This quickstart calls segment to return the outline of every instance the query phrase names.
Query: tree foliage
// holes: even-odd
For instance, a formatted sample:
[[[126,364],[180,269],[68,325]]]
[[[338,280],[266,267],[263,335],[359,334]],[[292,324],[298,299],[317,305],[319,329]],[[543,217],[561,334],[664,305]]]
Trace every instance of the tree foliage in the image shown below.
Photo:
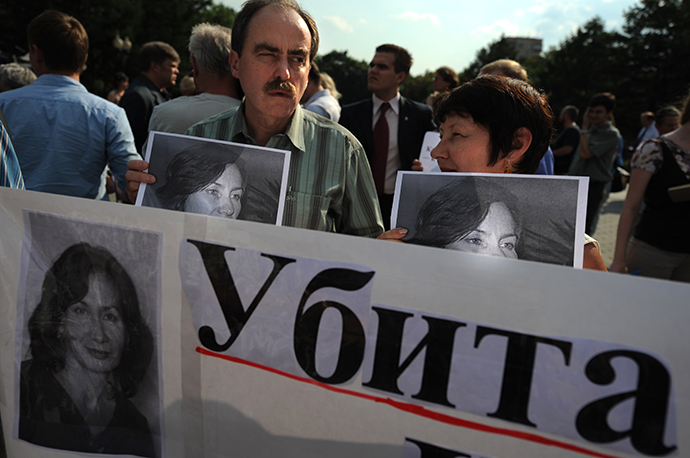
[[[181,58],[181,74],[190,71],[187,43],[193,25],[205,21],[218,23],[230,27],[235,13],[228,7],[213,4],[211,0],[35,0],[29,2],[22,0],[9,0],[0,5],[0,27],[3,31],[0,40],[0,50],[21,56],[28,51],[27,46],[26,27],[31,20],[46,9],[57,10],[76,17],[83,25],[87,31],[90,43],[87,67],[81,78],[84,85],[93,93],[103,95],[111,89],[113,75],[123,69],[131,78],[138,74],[138,51],[144,43],[155,40],[167,42],[177,50]],[[130,38],[133,45],[128,57],[121,55],[112,43],[116,35]]]
[[[474,60],[458,75],[460,83],[469,81],[477,77],[481,68],[485,65],[496,60],[503,59],[508,59],[517,60],[517,51],[513,45],[507,41],[505,37],[501,36],[499,40],[491,43],[486,47],[481,49],[477,52]]]
[[[532,84],[546,93],[556,114],[566,104],[577,105],[583,112],[592,96],[598,92],[609,91],[617,97],[615,121],[625,138],[632,142],[639,127],[639,114],[644,111],[653,111],[670,104],[680,106],[690,90],[690,77],[686,63],[690,61],[690,0],[643,0],[625,12],[625,23],[620,31],[607,31],[602,18],[594,17],[558,45],[542,55],[521,60],[529,75]],[[503,42],[503,38],[477,52],[476,59],[460,73],[461,82],[474,78],[484,64],[500,58],[519,60]]]
[[[426,99],[433,91],[433,79],[435,72],[427,71],[426,74],[415,77],[408,76],[401,86],[400,91],[402,95],[410,99],[421,103],[425,103]]]
[[[562,43],[558,49],[548,51],[544,57],[541,66],[530,72],[530,76],[538,81],[540,86],[549,96],[555,110],[559,110],[563,105],[572,104],[584,109],[590,99],[595,93],[609,91],[619,96],[617,89],[628,81],[629,76],[625,68],[625,56],[622,50],[622,37],[618,32],[606,32],[602,18],[595,17]]]
[[[367,88],[367,81],[368,63],[365,61],[358,61],[350,57],[346,51],[333,51],[323,56],[318,56],[315,61],[319,67],[320,71],[326,73],[332,77],[338,90],[342,95],[340,101],[341,105],[345,105],[370,97],[370,93]]]

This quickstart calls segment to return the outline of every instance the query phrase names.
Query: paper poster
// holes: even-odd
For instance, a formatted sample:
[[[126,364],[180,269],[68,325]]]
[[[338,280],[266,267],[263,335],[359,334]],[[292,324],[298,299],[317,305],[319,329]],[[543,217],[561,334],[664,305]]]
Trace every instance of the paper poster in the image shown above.
[[[151,132],[147,143],[146,160],[149,164],[148,172],[156,177],[156,183],[150,185],[142,184],[137,199],[136,205],[181,211],[231,219],[262,222],[275,225],[281,225],[286,192],[290,152],[274,149],[161,132]]]
[[[687,444],[690,390],[688,285],[546,264],[215,217],[0,188],[0,312],[0,414],[9,458],[109,456],[200,457],[363,457],[604,458],[690,456]],[[48,366],[35,365],[42,358],[40,348],[51,350]],[[67,376],[77,369],[81,377],[75,386]],[[137,348],[133,372],[129,347]],[[140,342],[148,329],[150,346]],[[99,396],[82,396],[85,387]],[[45,330],[30,336],[29,329]]]
[[[431,157],[431,152],[440,141],[440,134],[437,132],[431,131],[433,132],[427,132],[424,137],[419,159],[423,167],[423,172],[440,172],[440,169],[436,160]]]
[[[409,232],[403,240],[409,243],[513,259],[522,259],[581,268],[583,260],[584,228],[587,190],[586,178],[531,175],[399,172],[393,206],[392,227],[405,227]]]
[[[160,375],[160,285],[162,240],[160,234],[112,225],[100,224],[27,211],[24,216],[27,231],[22,254],[20,303],[17,312],[15,392],[15,432],[18,439],[47,448],[88,453],[125,454],[146,457],[162,457],[162,379]]]

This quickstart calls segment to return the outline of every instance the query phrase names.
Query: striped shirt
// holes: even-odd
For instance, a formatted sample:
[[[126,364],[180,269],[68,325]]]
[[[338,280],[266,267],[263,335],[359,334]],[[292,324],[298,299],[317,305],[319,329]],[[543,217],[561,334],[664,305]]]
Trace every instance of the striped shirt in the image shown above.
[[[24,189],[24,182],[20,167],[11,141],[3,123],[0,120],[0,186],[18,189]]]
[[[271,137],[266,147],[292,151],[283,221],[282,225],[375,238],[383,232],[383,224],[371,171],[364,151],[358,140],[348,131],[337,124],[305,110],[298,106],[285,132]],[[245,144],[257,145],[256,141],[251,137],[243,114],[245,108],[243,103],[239,108],[230,110],[203,121],[189,128],[186,133],[190,135]]]

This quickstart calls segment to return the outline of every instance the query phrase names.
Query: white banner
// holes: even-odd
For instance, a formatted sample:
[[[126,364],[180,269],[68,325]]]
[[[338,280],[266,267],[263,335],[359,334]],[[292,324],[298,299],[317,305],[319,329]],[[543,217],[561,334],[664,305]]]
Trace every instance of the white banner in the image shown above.
[[[0,190],[0,302],[3,312],[0,369],[0,410],[8,457],[122,454],[175,457],[362,456],[383,457],[690,456],[684,441],[690,428],[689,383],[688,285],[289,228],[6,189]],[[140,377],[121,378],[123,364],[142,369]],[[78,393],[83,385],[102,395],[89,403]],[[150,343],[148,363],[130,347],[142,348]],[[82,373],[81,384],[70,384],[69,374]],[[43,366],[41,348],[55,349]],[[128,290],[136,291],[136,308],[128,298]],[[59,399],[59,407],[49,408],[52,398]],[[44,310],[58,312],[46,320]]]

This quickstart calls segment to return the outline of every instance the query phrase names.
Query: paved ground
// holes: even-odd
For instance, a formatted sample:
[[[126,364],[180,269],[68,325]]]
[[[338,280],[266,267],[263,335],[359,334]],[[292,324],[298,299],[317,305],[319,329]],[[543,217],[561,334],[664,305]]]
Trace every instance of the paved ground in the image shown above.
[[[595,233],[591,235],[598,240],[601,246],[601,251],[602,257],[607,267],[612,263],[616,240],[616,234],[619,218],[627,193],[627,189],[618,193],[611,193],[607,201],[604,205]]]

